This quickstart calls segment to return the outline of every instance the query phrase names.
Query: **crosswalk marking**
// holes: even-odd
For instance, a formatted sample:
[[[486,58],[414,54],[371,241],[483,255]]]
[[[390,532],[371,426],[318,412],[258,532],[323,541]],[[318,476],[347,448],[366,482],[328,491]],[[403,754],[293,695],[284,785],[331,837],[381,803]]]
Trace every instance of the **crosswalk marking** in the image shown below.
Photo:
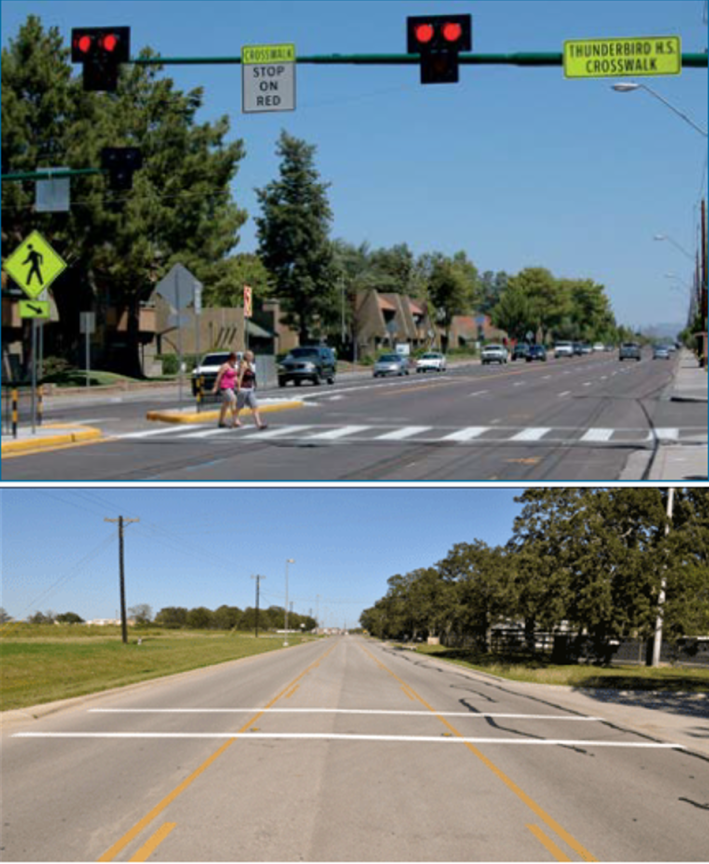
[[[433,427],[427,426],[409,426],[377,436],[375,440],[384,441],[389,440],[391,441],[402,440],[427,431]]]
[[[707,444],[706,427],[666,428],[647,429],[637,428],[598,428],[580,429],[572,427],[507,427],[496,425],[462,427],[406,426],[395,427],[391,424],[352,425],[300,424],[279,425],[263,431],[248,427],[240,430],[220,429],[213,425],[200,424],[192,426],[176,425],[115,435],[113,439],[160,444],[160,440],[214,443],[215,446],[273,441],[336,442],[348,439],[353,442],[404,443],[496,445],[505,443],[509,444],[551,446],[557,444],[581,446],[607,446],[636,444],[640,449],[654,446],[659,442],[669,442],[677,444]]]
[[[250,440],[256,438],[269,440],[280,437],[285,437],[296,434],[300,434],[306,430],[313,429],[312,425],[288,425],[264,431],[255,430],[249,433],[241,434],[238,438]]]
[[[490,427],[467,427],[443,437],[442,441],[451,441],[464,442],[472,440],[482,435]]]
[[[528,428],[513,436],[510,440],[515,441],[526,442],[537,441],[544,437],[552,429],[548,428]]]
[[[173,433],[184,432],[186,431],[185,427],[181,425],[176,425],[171,427],[155,429],[125,434],[120,436],[123,439],[140,439]],[[189,430],[193,430],[197,428],[204,428],[204,424],[200,424],[199,426],[191,426]]]
[[[590,429],[582,436],[581,441],[592,442],[605,442],[610,440],[614,431],[613,429],[602,429]]]
[[[370,426],[361,426],[353,425],[313,434],[306,436],[307,440],[335,440],[359,433],[367,430],[371,428]]]

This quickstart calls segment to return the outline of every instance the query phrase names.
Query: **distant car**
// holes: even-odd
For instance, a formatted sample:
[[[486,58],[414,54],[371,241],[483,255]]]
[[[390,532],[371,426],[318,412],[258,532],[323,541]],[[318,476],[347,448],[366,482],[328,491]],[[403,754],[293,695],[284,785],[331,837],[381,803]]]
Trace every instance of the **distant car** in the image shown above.
[[[438,352],[427,352],[420,357],[416,363],[416,373],[425,373],[428,371],[437,371],[441,372],[446,371],[447,365],[446,359],[444,355]]]
[[[326,346],[304,346],[292,349],[290,353],[278,364],[277,373],[279,387],[285,387],[288,381],[293,381],[294,385],[298,386],[305,380],[310,380],[315,385],[319,385],[322,379],[326,379],[329,384],[335,384],[336,358],[333,350]]]
[[[381,356],[376,362],[373,369],[373,377],[384,377],[388,375],[396,375],[401,376],[409,374],[408,362],[408,358],[402,355],[394,353],[390,353]]]
[[[606,350],[604,344],[600,342],[597,342],[593,344],[593,351],[596,352],[602,352]]]
[[[546,362],[547,360],[547,354],[545,346],[540,344],[534,344],[529,347],[526,357],[527,362],[539,361]]]
[[[591,345],[587,343],[580,343],[578,347],[578,353],[581,355],[585,355],[592,354],[593,350]]]
[[[482,349],[481,356],[482,365],[486,365],[493,362],[499,363],[501,365],[506,363],[508,358],[508,353],[507,348],[499,344],[489,344]]]
[[[525,359],[529,350],[530,346],[526,343],[517,343],[513,350],[510,358],[513,362],[518,359]]]
[[[572,357],[574,352],[572,343],[568,341],[560,341],[555,344],[554,353],[556,358],[565,357]]]
[[[226,351],[222,352],[213,352],[206,355],[202,358],[197,367],[193,369],[191,377],[192,393],[196,397],[198,388],[198,381],[202,378],[202,394],[209,394],[213,388],[220,368],[228,359],[230,352]]]
[[[656,345],[653,349],[653,359],[663,359],[670,360],[670,350],[668,346],[664,345]]]
[[[633,359],[637,361],[641,361],[641,349],[639,343],[622,343],[619,349],[619,360],[622,361],[626,359]]]

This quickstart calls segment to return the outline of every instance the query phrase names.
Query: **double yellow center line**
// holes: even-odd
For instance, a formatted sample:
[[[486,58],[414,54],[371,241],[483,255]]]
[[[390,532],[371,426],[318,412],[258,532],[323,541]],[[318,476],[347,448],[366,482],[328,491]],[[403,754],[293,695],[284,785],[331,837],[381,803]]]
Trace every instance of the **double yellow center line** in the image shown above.
[[[164,798],[98,859],[99,862],[111,862],[154,820],[222,755],[226,752],[237,739],[238,735],[245,733],[271,707],[280,699],[291,691],[309,671],[320,663],[335,647],[336,642],[324,654],[311,664],[284,688],[260,711],[239,729],[237,733],[217,750],[170,793]],[[133,860],[147,860],[140,855],[149,847],[151,852],[165,837],[174,824],[168,830],[164,830],[165,826],[140,850]]]
[[[463,744],[489,769],[526,805],[534,812],[537,817],[585,861],[594,862],[598,860],[566,831],[529,796],[476,747],[467,741]],[[445,726],[455,736],[461,738],[466,737],[420,696],[410,685],[405,682],[365,648],[362,650],[381,668],[394,678],[401,686],[407,695],[411,694]],[[527,826],[537,839],[560,860],[565,861],[569,860],[541,830],[535,826]]]

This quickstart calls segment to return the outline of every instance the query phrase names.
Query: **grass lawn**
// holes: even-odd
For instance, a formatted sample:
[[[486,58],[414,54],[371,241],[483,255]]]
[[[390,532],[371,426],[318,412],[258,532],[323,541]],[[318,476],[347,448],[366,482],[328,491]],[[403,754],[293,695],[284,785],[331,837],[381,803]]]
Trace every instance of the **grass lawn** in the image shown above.
[[[631,665],[606,667],[587,664],[575,665],[554,665],[539,658],[531,658],[527,661],[495,654],[484,654],[466,649],[456,649],[439,646],[419,645],[416,650],[420,653],[435,656],[471,668],[511,680],[586,688],[603,688],[625,690],[658,690],[680,692],[709,692],[709,668],[665,666],[657,668]]]
[[[283,636],[260,634],[257,640],[252,634],[215,631],[130,630],[128,645],[121,643],[120,627],[107,627],[6,625],[0,629],[0,658],[1,710],[5,711],[86,694],[274,650],[283,646]],[[316,637],[289,634],[289,643],[296,644]]]

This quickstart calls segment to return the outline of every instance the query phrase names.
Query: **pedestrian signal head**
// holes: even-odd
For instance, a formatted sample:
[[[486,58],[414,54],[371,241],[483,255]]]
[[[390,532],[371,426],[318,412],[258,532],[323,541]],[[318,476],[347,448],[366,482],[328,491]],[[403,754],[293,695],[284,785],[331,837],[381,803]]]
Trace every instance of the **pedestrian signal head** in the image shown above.
[[[472,19],[470,15],[447,15],[445,16],[420,16],[407,18],[407,54],[421,54],[421,82],[425,84],[430,83],[453,83],[458,82],[459,52],[472,50]]]
[[[117,27],[101,28],[77,28],[72,30],[72,62],[83,64],[83,82],[85,90],[112,92],[116,91],[119,65],[130,60],[130,27]]]

